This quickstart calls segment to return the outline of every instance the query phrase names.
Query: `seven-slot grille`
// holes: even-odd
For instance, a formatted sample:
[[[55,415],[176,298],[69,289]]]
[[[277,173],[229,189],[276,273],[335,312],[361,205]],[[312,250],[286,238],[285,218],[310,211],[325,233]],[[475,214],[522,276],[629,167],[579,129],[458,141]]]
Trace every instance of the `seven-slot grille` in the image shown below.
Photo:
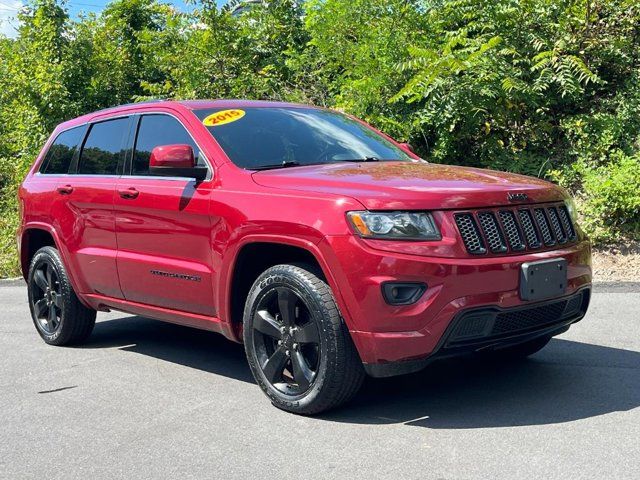
[[[470,254],[481,255],[490,252],[496,254],[510,252],[514,253],[565,244],[576,240],[576,232],[567,208],[565,204],[553,204],[528,207],[510,207],[484,211],[468,212],[458,212],[453,215],[466,249]]]

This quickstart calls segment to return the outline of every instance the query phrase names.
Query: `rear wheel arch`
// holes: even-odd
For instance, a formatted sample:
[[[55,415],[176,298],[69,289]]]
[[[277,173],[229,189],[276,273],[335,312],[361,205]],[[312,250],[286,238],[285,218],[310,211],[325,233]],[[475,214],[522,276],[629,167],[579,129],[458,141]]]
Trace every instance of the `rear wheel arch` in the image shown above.
[[[36,227],[27,227],[23,232],[21,236],[20,251],[20,255],[21,271],[24,279],[27,279],[31,262],[37,251],[43,247],[48,246],[53,247],[60,251],[56,238],[54,233],[45,227],[38,226]]]
[[[238,250],[231,265],[231,271],[228,277],[227,293],[224,300],[227,314],[226,320],[232,325],[235,334],[241,339],[239,328],[242,324],[243,315],[246,299],[253,284],[260,275],[269,268],[281,264],[287,264],[306,268],[323,280],[333,289],[336,302],[340,303],[339,293],[336,289],[330,273],[322,261],[318,258],[318,254],[301,245],[258,240],[246,242]]]
[[[20,242],[20,255],[21,271],[24,279],[27,280],[30,266],[32,260],[37,251],[44,247],[52,247],[59,251],[62,262],[66,268],[69,282],[76,293],[81,303],[88,307],[91,307],[80,294],[74,273],[70,267],[68,259],[68,253],[53,227],[47,224],[39,224],[26,225],[22,232]]]

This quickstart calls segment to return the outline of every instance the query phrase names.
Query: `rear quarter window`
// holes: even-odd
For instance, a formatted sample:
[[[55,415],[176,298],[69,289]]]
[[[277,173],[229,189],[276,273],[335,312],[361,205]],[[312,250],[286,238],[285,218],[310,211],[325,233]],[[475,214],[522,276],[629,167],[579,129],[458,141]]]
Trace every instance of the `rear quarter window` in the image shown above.
[[[80,126],[62,132],[57,136],[47,152],[40,169],[40,173],[45,174],[64,174],[68,173],[71,162],[83,138],[85,130],[85,126]]]

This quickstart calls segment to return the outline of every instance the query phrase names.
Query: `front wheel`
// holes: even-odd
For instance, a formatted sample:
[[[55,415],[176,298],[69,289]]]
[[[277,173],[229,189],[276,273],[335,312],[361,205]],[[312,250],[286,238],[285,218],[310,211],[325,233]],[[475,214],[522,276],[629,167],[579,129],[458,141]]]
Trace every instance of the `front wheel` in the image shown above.
[[[259,276],[249,293],[244,312],[243,326],[245,350],[255,380],[276,407],[299,414],[311,415],[333,408],[350,400],[358,391],[364,378],[364,369],[336,306],[332,292],[326,283],[308,269],[292,265],[275,265]]]

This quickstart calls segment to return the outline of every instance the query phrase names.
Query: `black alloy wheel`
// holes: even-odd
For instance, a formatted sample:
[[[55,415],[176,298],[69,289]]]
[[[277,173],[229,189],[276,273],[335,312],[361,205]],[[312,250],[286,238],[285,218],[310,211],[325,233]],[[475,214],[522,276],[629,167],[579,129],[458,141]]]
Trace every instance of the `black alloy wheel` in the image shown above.
[[[255,380],[276,407],[298,414],[311,415],[336,407],[348,401],[357,393],[365,376],[363,366],[347,329],[336,305],[333,293],[318,269],[307,265],[282,265],[272,266],[258,277],[250,291],[245,306],[243,322],[243,336],[248,362]]]
[[[42,262],[35,268],[30,289],[31,293],[30,300],[35,319],[43,331],[52,336],[61,325],[62,311],[64,306],[60,289],[60,282],[57,274],[53,266],[48,262]]]
[[[83,343],[91,333],[95,323],[96,311],[82,304],[74,292],[58,250],[54,247],[46,246],[36,252],[31,261],[27,280],[29,304],[33,322],[38,332],[46,343],[58,346]]]
[[[317,376],[320,342],[317,324],[311,320],[309,311],[296,292],[289,287],[279,286],[268,291],[259,301],[253,323],[254,332],[253,336],[254,346],[260,367],[266,378],[275,388],[287,395],[298,395],[307,391]]]

